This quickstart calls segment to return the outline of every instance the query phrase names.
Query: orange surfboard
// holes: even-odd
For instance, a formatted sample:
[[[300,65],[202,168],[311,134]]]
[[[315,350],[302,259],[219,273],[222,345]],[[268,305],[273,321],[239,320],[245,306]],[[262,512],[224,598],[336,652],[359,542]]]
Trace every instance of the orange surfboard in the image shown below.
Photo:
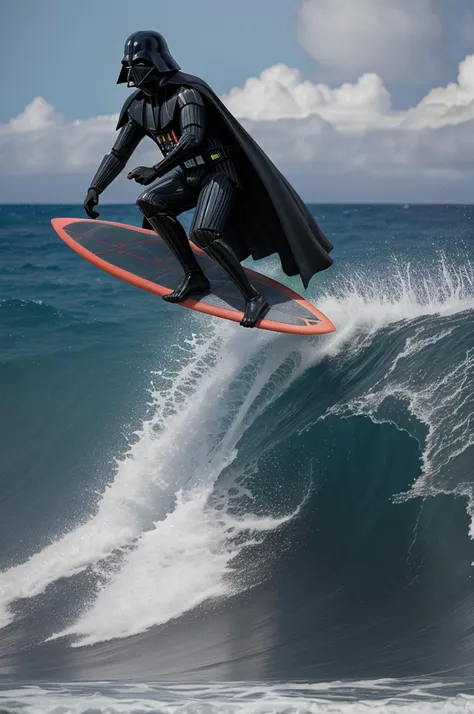
[[[83,258],[112,275],[139,288],[159,296],[169,294],[179,284],[182,273],[182,268],[161,239],[153,231],[118,223],[100,220],[73,218],[55,218],[51,221],[55,231],[63,241]],[[334,332],[336,328],[324,314],[300,295],[277,281],[245,267],[250,281],[267,299],[270,309],[264,318],[257,323],[257,328],[283,333],[317,335]],[[188,299],[178,305],[239,323],[243,316],[244,300],[222,269],[200,249],[191,243],[197,259],[211,283],[211,292]]]

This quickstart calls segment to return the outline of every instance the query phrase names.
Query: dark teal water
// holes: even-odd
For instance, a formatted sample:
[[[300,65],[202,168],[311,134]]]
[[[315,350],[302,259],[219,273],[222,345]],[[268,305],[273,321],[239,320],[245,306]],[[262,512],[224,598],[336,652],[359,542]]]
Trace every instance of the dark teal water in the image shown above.
[[[82,260],[58,239],[49,224],[53,216],[83,216],[79,206],[0,206],[0,666],[0,706],[7,711],[180,711],[366,711],[365,701],[389,711],[474,711],[472,688],[474,641],[472,510],[474,420],[474,278],[473,261],[474,206],[312,206],[315,215],[334,244],[335,267],[314,279],[307,294],[336,325],[336,334],[313,339],[251,331],[174,306],[112,278]],[[133,206],[103,206],[101,218],[139,225],[141,219]],[[299,281],[283,276],[275,260],[254,265],[301,292]]]

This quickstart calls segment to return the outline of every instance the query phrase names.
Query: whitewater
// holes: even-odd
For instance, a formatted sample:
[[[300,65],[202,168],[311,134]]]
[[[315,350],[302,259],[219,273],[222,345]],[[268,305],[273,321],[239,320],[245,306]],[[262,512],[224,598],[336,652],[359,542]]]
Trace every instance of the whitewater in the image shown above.
[[[234,325],[180,312],[179,329],[153,339],[137,388],[143,403],[135,403],[121,445],[89,480],[79,516],[65,517],[53,535],[11,548],[0,575],[0,674],[22,687],[1,686],[0,706],[23,707],[22,711],[174,711],[323,712],[474,711],[474,699],[469,692],[469,617],[474,503],[471,468],[473,443],[474,272],[468,250],[453,259],[446,250],[433,252],[421,266],[414,247],[410,261],[393,255],[392,244],[381,269],[367,260],[318,287],[311,297],[338,328],[335,334],[313,339],[253,331],[246,339]],[[10,296],[0,303],[0,314],[26,331],[25,311],[33,310],[46,329],[68,334],[83,331],[70,355],[102,354],[102,361],[114,356],[114,318],[104,312],[91,319],[85,299],[74,309],[66,300],[58,312],[62,288],[48,279],[43,297]],[[117,339],[128,353],[109,387],[115,390],[139,358],[141,337],[135,320],[146,302],[123,301],[118,287],[107,280],[96,286],[102,300],[120,300],[131,317]],[[448,665],[443,672],[441,640],[455,637],[437,630],[447,612],[462,645],[447,645]],[[431,607],[423,598],[442,581],[447,587]],[[51,242],[44,251],[49,266],[58,247]],[[413,607],[426,621],[408,622]],[[98,276],[84,271],[83,289]],[[48,428],[62,428],[52,410]],[[275,277],[277,268],[270,260],[264,269]],[[21,497],[28,499],[28,476]],[[378,601],[371,614],[368,597]],[[106,402],[100,419],[107,420]]]

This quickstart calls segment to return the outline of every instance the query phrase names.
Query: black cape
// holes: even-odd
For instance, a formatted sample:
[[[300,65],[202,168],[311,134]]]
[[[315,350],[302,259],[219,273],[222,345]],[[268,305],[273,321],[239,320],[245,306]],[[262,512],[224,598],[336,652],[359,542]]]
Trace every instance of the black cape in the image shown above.
[[[241,150],[238,164],[239,174],[243,187],[229,217],[225,232],[225,239],[232,247],[241,261],[251,256],[256,260],[278,253],[283,271],[289,276],[300,275],[305,289],[314,274],[330,267],[334,261],[329,255],[333,247],[298,194],[249,134],[232,115],[214,92],[201,78],[178,71],[169,78],[168,83],[197,89],[216,113],[213,118],[219,124],[222,120],[222,134],[233,143],[237,144]]]

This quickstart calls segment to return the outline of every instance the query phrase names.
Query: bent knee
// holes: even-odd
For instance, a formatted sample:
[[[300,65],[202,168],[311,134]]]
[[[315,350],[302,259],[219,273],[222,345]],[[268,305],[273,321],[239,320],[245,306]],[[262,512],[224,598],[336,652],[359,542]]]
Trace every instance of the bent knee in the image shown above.
[[[140,211],[147,217],[152,217],[159,213],[166,213],[166,203],[150,191],[145,191],[136,199],[136,204]]]
[[[192,231],[190,238],[196,244],[201,248],[204,249],[208,246],[220,236],[218,232],[205,228],[199,228]]]

